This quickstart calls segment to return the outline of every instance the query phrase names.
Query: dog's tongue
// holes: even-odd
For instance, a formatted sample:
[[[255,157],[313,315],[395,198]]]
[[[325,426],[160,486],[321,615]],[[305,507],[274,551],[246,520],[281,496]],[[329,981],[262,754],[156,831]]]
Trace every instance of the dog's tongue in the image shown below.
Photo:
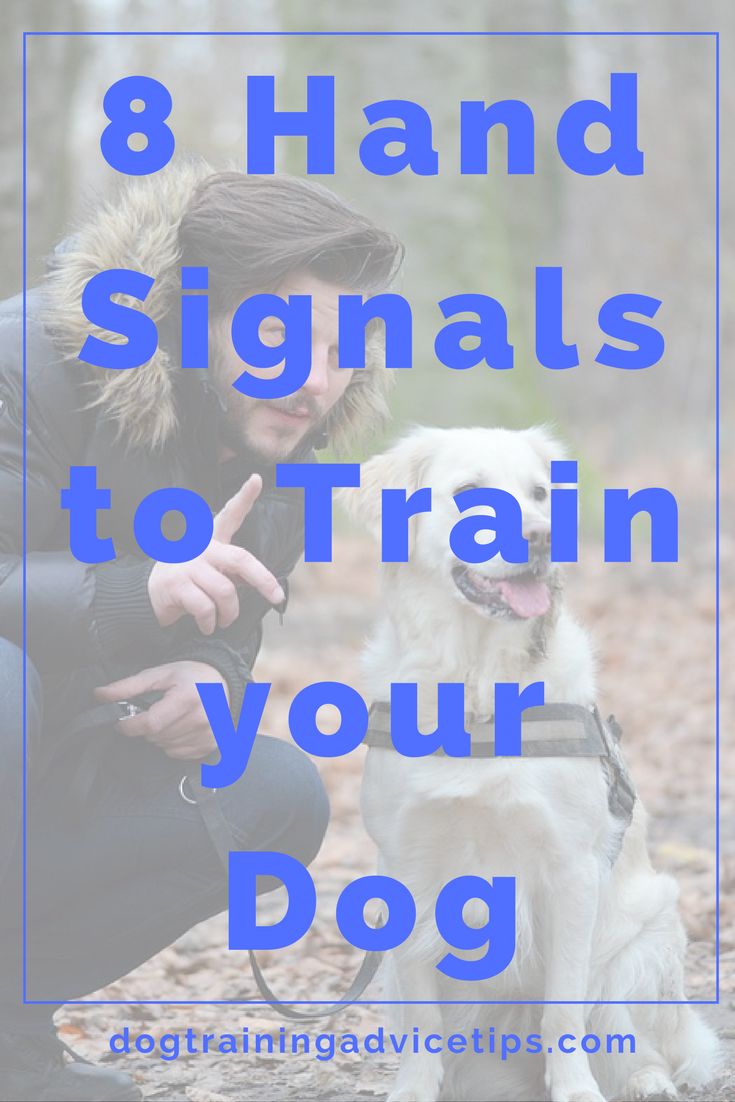
[[[502,580],[498,585],[498,589],[505,601],[515,614],[522,618],[530,618],[543,615],[548,611],[551,601],[548,587],[543,581],[527,576]]]

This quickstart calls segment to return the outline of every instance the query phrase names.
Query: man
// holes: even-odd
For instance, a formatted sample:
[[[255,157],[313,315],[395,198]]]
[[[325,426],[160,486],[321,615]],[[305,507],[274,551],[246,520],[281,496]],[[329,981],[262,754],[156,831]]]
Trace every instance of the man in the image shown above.
[[[356,372],[337,367],[337,309],[339,293],[370,293],[387,288],[401,259],[399,242],[317,184],[289,177],[256,178],[192,163],[130,185],[58,250],[47,282],[27,297],[27,637],[22,639],[22,445],[21,300],[0,307],[0,753],[0,1098],[131,1100],[140,1094],[127,1075],[67,1060],[50,1019],[57,1004],[88,994],[132,970],[196,923],[226,907],[227,879],[195,798],[199,763],[217,751],[194,682],[221,682],[236,716],[260,646],[262,618],[271,607],[285,607],[288,576],[302,553],[303,519],[299,493],[274,488],[275,461],[313,459],[312,449],[370,427],[385,411],[386,372],[374,358]],[[318,851],[328,820],[328,801],[313,763],[290,743],[259,735],[243,778],[215,795],[235,846],[283,851],[308,864]],[[296,394],[269,401],[248,399],[231,386],[245,368],[228,339],[231,316],[244,297],[257,292],[312,295],[311,373]],[[81,309],[81,294],[93,274],[112,268],[133,268],[156,279],[143,308],[157,324],[160,345],[149,363],[133,370],[107,371],[83,364],[77,356],[91,328]],[[205,552],[190,563],[149,562],[133,538],[133,514],[145,495],[164,486],[187,487],[206,499],[215,515],[214,537]],[[69,551],[69,516],[60,501],[72,465],[96,465],[98,485],[111,490],[111,508],[99,513],[99,534],[114,539],[115,559],[90,566]],[[177,304],[183,265],[206,267],[209,273],[209,369],[181,369]],[[27,650],[28,845],[26,997],[44,1005],[21,1003],[21,646]],[[258,335],[266,343],[279,344],[278,322],[266,318]]]

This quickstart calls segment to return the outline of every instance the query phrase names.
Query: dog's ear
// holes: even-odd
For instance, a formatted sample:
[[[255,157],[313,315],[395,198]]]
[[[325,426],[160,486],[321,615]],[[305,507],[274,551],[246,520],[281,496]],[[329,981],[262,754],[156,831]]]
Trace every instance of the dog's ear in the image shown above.
[[[556,460],[563,460],[568,458],[568,450],[566,446],[554,433],[548,425],[538,425],[524,431],[524,435],[542,459],[544,466],[548,472],[551,461]]]
[[[429,485],[427,481],[428,473],[441,430],[422,428],[413,431],[387,451],[373,457],[361,465],[361,480],[359,488],[346,488],[337,492],[336,497],[340,504],[351,518],[361,523],[376,536],[380,536],[382,490],[388,488],[405,489],[409,495],[421,487]]]

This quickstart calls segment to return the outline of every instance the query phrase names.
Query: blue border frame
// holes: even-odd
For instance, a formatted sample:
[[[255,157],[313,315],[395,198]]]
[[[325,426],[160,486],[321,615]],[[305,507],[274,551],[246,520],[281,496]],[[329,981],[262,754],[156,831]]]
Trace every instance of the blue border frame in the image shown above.
[[[715,952],[715,999],[690,1000],[366,1000],[343,1002],[331,1000],[281,1000],[277,1005],[311,1006],[364,1005],[675,1005],[710,1006],[720,1004],[720,40],[719,31],[571,31],[481,32],[461,31],[277,32],[273,31],[251,32],[159,32],[27,31],[22,33],[22,347],[23,475],[22,498],[22,643],[23,647],[22,702],[23,739],[22,804],[23,859],[22,864],[22,984],[24,1005],[169,1005],[174,1006],[211,1005],[270,1006],[265,1000],[164,1000],[93,1000],[27,999],[27,673],[26,635],[27,631],[27,439],[26,350],[27,256],[27,39],[34,37],[430,37],[708,37],[715,40],[715,454],[715,533],[716,537],[715,606],[715,678],[716,690],[715,713],[716,812],[715,819],[716,863]]]

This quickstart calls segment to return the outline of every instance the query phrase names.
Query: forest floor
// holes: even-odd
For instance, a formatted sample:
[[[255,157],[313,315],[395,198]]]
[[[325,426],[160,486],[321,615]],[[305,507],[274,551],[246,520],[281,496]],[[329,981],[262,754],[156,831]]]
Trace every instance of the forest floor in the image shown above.
[[[681,909],[689,936],[687,985],[689,998],[711,1000],[715,993],[714,630],[713,547],[700,547],[685,567],[605,567],[600,548],[591,544],[568,576],[567,598],[576,615],[591,630],[599,655],[599,702],[605,714],[614,710],[624,729],[624,750],[640,795],[650,814],[651,849],[656,866],[675,875],[681,887]],[[134,1033],[162,1034],[187,1030],[239,1033],[243,1026],[277,1036],[281,1021],[268,1006],[146,1006],[145,999],[258,999],[245,954],[227,951],[226,917],[221,915],[197,927],[151,961],[100,994],[101,998],[142,1000],[139,1006],[67,1006],[59,1017],[63,1037],[85,1055],[98,1060],[111,1034],[127,1023]],[[295,575],[288,615],[283,628],[272,617],[257,674],[274,685],[269,703],[270,733],[284,733],[289,702],[301,686],[327,678],[359,685],[358,656],[376,608],[379,572],[375,548],[356,535],[338,537],[333,565],[302,565]],[[332,1061],[318,1061],[311,1055],[262,1054],[245,1056],[189,1056],[170,1061],[135,1054],[117,1064],[135,1075],[150,1102],[224,1102],[228,1100],[362,1102],[385,1099],[395,1070],[395,1059],[337,1054]],[[374,870],[375,851],[360,822],[358,798],[363,751],[345,757],[318,762],[332,803],[332,819],[324,847],[312,868],[319,895],[318,917],[306,938],[293,949],[263,955],[270,982],[282,998],[339,998],[360,956],[340,939],[334,924],[334,899],[348,881]],[[721,1003],[702,1012],[719,1030],[731,1059],[719,1080],[696,1098],[724,1102],[735,1097],[735,904],[732,889],[735,872],[735,843],[730,832],[722,838]],[[384,1020],[380,1006],[349,1008],[336,1019],[307,1028],[368,1033]],[[735,552],[723,541],[723,647],[735,654],[733,623]],[[731,772],[722,774],[722,825],[732,824],[735,786]],[[380,998],[379,981],[374,982],[366,997]]]

